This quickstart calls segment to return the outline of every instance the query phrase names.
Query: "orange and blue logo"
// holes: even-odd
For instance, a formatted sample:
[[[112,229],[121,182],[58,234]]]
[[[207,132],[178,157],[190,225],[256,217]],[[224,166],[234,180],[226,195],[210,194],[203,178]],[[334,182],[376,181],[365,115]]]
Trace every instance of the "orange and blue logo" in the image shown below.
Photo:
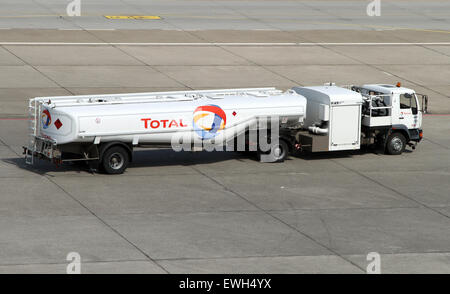
[[[193,127],[195,132],[203,139],[209,139],[213,138],[219,134],[221,130],[225,129],[226,123],[226,114],[219,106],[211,104],[207,104],[196,108],[193,114]]]
[[[47,129],[51,123],[51,116],[48,110],[46,109],[44,110],[43,111],[41,117],[42,127],[45,129]]]

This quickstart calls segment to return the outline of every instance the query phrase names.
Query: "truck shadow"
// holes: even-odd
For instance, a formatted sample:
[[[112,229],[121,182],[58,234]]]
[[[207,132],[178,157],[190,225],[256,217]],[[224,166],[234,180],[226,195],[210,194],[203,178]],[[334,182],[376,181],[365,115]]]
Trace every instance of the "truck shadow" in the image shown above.
[[[7,158],[1,159],[4,163],[15,166],[19,168],[41,175],[45,175],[51,172],[64,172],[73,171],[81,173],[88,171],[88,168],[85,169],[82,165],[78,166],[71,164],[65,164],[57,166],[47,161],[43,160],[35,160],[35,162],[32,166],[25,163],[25,159],[22,157],[16,157],[14,158]]]
[[[309,152],[296,153],[291,155],[292,157],[299,158],[305,160],[316,160],[335,159],[353,157],[364,156],[369,154],[386,157],[391,155],[386,155],[383,150],[379,149],[367,148],[362,148],[364,149],[354,150],[335,151],[329,152],[317,152],[313,153]],[[407,149],[403,152],[407,154],[413,152]]]
[[[322,152],[308,152],[296,153],[292,155],[293,157],[298,158],[305,160],[318,160],[333,159],[346,158],[356,156],[360,156],[370,154],[382,155],[382,152],[378,152],[373,150],[353,150],[349,151],[348,150],[344,151]]]
[[[176,152],[170,149],[160,149],[156,150],[142,149],[138,149],[133,152],[133,159],[128,168],[141,167],[181,166],[185,166],[206,164],[231,160],[243,160],[247,158],[252,158],[256,161],[256,156],[245,155],[235,152],[208,152],[204,151],[198,152]],[[67,162],[58,166],[48,161],[35,159],[34,165],[27,165],[23,157],[15,157],[0,159],[5,163],[41,175],[46,175],[51,176],[51,173],[62,173],[67,172],[83,174],[93,172],[87,163],[83,162]]]
[[[180,152],[176,152],[170,149],[152,150],[135,150],[133,156],[133,162],[130,163],[130,167],[155,167],[164,166],[181,165],[185,166],[206,164],[238,159],[239,160],[251,157],[235,152],[223,152],[219,151],[211,152],[204,151],[194,152],[184,151]]]
[[[176,152],[170,149],[159,149],[155,150],[143,149],[138,149],[133,152],[133,161],[130,163],[129,168],[148,167],[177,166],[186,166],[207,164],[232,160],[241,160],[239,161],[249,160],[252,162],[259,162],[255,153],[229,152],[220,152],[222,151],[210,152],[205,151],[197,152]],[[84,162],[68,162],[61,165],[57,166],[50,162],[43,160],[35,160],[34,165],[27,165],[23,157],[1,159],[3,162],[40,175],[45,175],[52,176],[52,173],[74,173],[83,174],[99,171],[90,169],[89,165]],[[291,155],[288,161],[297,159],[308,160],[320,160],[344,158],[361,156],[369,154],[384,155],[382,151],[367,149],[362,150],[329,152],[307,153],[296,153]],[[412,152],[405,149],[405,153]]]

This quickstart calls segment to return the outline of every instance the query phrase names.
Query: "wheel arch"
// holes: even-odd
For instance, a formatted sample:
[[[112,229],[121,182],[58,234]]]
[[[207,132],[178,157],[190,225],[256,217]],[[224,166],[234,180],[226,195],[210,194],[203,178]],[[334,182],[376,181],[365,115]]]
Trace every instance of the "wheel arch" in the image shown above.
[[[110,141],[112,142],[101,143],[98,149],[99,155],[99,157],[102,161],[103,156],[106,151],[112,147],[116,146],[120,146],[125,148],[127,150],[129,157],[129,161],[131,162],[133,158],[133,151],[132,146],[123,142],[117,141]]]
[[[405,138],[407,143],[410,141],[410,136],[408,128],[404,125],[400,124],[396,125],[392,125],[392,126],[387,135],[389,136],[391,134],[397,132],[401,133]]]

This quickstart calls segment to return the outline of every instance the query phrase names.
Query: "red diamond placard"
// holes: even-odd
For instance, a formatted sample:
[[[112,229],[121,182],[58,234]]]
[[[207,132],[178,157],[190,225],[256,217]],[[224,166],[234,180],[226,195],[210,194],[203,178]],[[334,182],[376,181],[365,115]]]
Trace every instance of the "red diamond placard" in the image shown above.
[[[62,124],[62,122],[58,119],[57,119],[54,124],[57,129],[61,128]]]
[[[235,115],[237,114],[234,110],[232,114],[233,116],[237,116]]]

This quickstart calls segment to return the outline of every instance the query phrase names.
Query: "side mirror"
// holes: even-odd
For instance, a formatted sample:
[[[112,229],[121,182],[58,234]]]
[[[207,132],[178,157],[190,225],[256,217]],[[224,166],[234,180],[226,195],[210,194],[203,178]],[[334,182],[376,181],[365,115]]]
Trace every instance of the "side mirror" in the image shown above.
[[[422,95],[422,101],[423,109],[423,113],[428,113],[428,96],[426,95]]]
[[[419,96],[420,96],[422,101],[421,100],[421,104],[422,112],[425,113],[423,114],[428,113],[428,96],[423,94],[415,94]]]

